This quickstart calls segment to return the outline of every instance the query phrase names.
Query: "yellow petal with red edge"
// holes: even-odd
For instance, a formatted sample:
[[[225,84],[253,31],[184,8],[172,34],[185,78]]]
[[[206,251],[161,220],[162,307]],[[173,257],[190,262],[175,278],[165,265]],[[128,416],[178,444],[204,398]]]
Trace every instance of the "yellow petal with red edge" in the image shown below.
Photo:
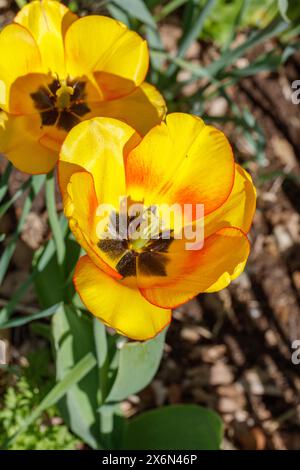
[[[25,173],[34,174],[40,174],[47,173],[53,169],[58,159],[58,153],[42,145],[41,140],[42,136],[40,126],[40,120],[38,115],[14,117],[2,112],[0,115],[0,152],[4,154],[13,164],[17,168]]]
[[[256,207],[256,191],[251,177],[247,171],[243,169],[240,165],[236,164],[235,167],[235,178],[233,187],[230,195],[223,205],[206,217],[205,216],[204,225],[205,238],[223,227],[227,227],[231,226],[240,228],[243,232],[248,233],[252,222]]]
[[[22,26],[15,24],[10,24],[3,29],[0,34],[0,55],[1,59],[0,64],[0,107],[8,111],[9,96],[11,84],[19,77],[29,73],[40,72],[42,71],[40,52],[36,43],[31,33]]]
[[[149,55],[146,41],[141,38],[138,34],[130,30],[123,24],[111,18],[100,16],[88,16],[79,19],[71,25],[66,34],[65,45],[68,73],[73,77],[89,74],[94,77],[99,86],[103,99],[111,99],[126,95],[131,92],[144,81],[149,63]]]
[[[248,239],[242,231],[236,228],[231,227],[222,229],[205,239],[203,249],[189,252],[191,256],[187,253],[179,252],[169,256],[170,273],[166,279],[157,279],[157,284],[151,288],[142,288],[141,291],[143,295],[147,300],[155,305],[167,308],[172,308],[189,300],[199,293],[220,290],[224,288],[243,271],[245,265],[248,257],[250,249]],[[180,256],[185,257],[186,261],[190,259],[190,263],[181,262]]]
[[[119,204],[119,197],[126,195],[125,172],[123,159],[126,154],[139,139],[134,129],[122,122],[114,119],[104,118],[95,118],[79,124],[72,129],[65,140],[61,150],[59,169],[60,186],[64,197],[66,189],[66,185],[74,169],[80,167],[91,173],[94,179],[95,188],[98,202],[111,204],[118,208]],[[76,165],[76,167],[70,168],[70,165]]]
[[[120,282],[113,279],[102,271],[86,256],[80,259],[76,267],[74,278],[74,283],[77,291],[80,296],[82,301],[91,313],[100,319],[107,325],[117,330],[119,333],[136,340],[147,340],[155,336],[167,326],[171,320],[171,311],[167,309],[162,309],[152,305],[144,299],[138,290],[127,287]]]
[[[112,117],[122,121],[128,124],[136,130],[139,134],[144,135],[153,127],[158,124],[164,119],[166,112],[166,105],[162,96],[155,87],[147,83],[143,83],[142,85],[129,94],[121,98],[108,101],[103,101],[93,106],[93,115]]]
[[[95,191],[93,178],[90,173],[84,171],[72,174],[67,189],[67,194],[64,201],[64,212],[69,221],[70,227],[76,239],[97,266],[111,276],[120,279],[122,276],[106,263],[101,256],[101,253],[97,245],[98,241],[97,234],[97,225],[98,221],[97,214],[97,209],[98,205]]]
[[[43,0],[39,1],[35,0],[25,5],[15,17],[15,22],[21,24],[31,32],[37,43],[40,50],[45,71],[50,71],[58,74],[60,78],[64,78],[65,74],[64,36],[67,29],[78,17],[61,3],[54,0]]]
[[[128,156],[126,166],[126,174],[128,185],[128,191],[133,200],[142,201],[146,204],[203,204],[205,213],[208,214],[219,207],[227,198],[231,191],[234,179],[234,163],[232,151],[228,141],[222,132],[210,126],[206,126],[200,118],[182,113],[174,113],[168,115],[165,123],[155,127],[149,132],[138,146]]]

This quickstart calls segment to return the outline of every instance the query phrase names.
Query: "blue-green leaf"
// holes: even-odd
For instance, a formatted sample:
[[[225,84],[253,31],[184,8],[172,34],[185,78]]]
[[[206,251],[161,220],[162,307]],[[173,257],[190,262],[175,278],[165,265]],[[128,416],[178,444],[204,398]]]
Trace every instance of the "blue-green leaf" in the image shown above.
[[[0,188],[0,203],[5,196],[8,190],[8,184],[11,173],[13,168],[11,162],[8,162],[4,172],[1,177]]]
[[[61,270],[61,266],[59,266],[55,250],[55,243],[53,239],[51,239],[47,247],[34,259],[34,269],[38,272],[34,279],[35,286],[40,304],[45,308],[50,307],[54,304],[63,301],[70,302],[74,294],[73,284],[71,282],[67,282],[72,274],[80,253],[80,247],[72,238],[65,238],[65,249],[66,257],[63,271]],[[65,236],[67,232],[67,222],[63,216],[61,217],[60,224],[62,236]]]
[[[153,378],[159,366],[163,351],[165,339],[166,329],[155,338],[144,342],[129,342],[124,344],[119,353],[118,368],[117,375],[106,401],[109,402],[121,401],[130,395],[138,392],[148,385]]]
[[[14,253],[16,246],[18,238],[22,230],[28,214],[29,214],[32,204],[34,200],[41,188],[43,184],[45,179],[45,175],[37,175],[31,178],[31,188],[29,193],[24,203],[22,214],[20,218],[16,229],[12,236],[8,242],[6,247],[1,256],[0,263],[0,284],[2,283],[7,271],[11,259]]]
[[[278,0],[278,7],[281,14],[284,20],[289,23],[290,21],[290,20],[287,15],[289,4],[288,0]]]
[[[56,355],[56,372],[58,381],[62,381],[76,363],[80,361],[86,354],[91,353],[96,359],[96,353],[94,345],[93,327],[92,320],[84,314],[73,308],[65,306],[58,311],[54,316],[52,320],[52,330]],[[83,380],[69,389],[66,395],[58,404],[61,413],[65,421],[74,433],[76,434],[94,449],[100,448],[99,435],[100,426],[97,400],[99,387],[100,387],[98,371],[97,367],[93,367]]]
[[[57,312],[57,311],[60,306],[60,304],[58,303],[47,309],[28,315],[17,318],[15,318],[7,322],[2,324],[0,322],[0,330],[3,329],[18,327],[39,319],[45,318],[50,316]]]
[[[115,5],[128,14],[128,15],[141,21],[147,25],[156,28],[156,23],[153,17],[148,9],[142,0],[112,0],[111,3]]]

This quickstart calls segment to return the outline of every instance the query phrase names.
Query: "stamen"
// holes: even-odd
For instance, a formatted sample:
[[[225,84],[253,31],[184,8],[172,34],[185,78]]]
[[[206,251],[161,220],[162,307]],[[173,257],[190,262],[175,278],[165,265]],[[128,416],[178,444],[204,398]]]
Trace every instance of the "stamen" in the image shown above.
[[[166,271],[165,266],[168,261],[164,254],[149,252],[145,251],[139,255],[138,260],[139,271],[146,276],[168,276]]]
[[[116,259],[120,257],[128,247],[128,243],[127,240],[119,240],[107,239],[103,239],[98,242],[98,246],[102,252],[109,254],[111,258],[116,258]]]
[[[112,266],[124,277],[137,276],[137,266],[140,274],[144,276],[167,276],[166,266],[169,260],[165,253],[167,253],[171,243],[174,239],[172,230],[159,232],[159,217],[155,216],[154,228],[158,229],[158,232],[154,238],[148,225],[142,226],[145,220],[153,226],[153,219],[149,219],[149,213],[154,214],[157,212],[150,207],[133,221],[131,217],[125,218],[127,224],[127,230],[122,230],[128,234],[125,237],[119,233],[121,228],[120,219],[120,214],[113,212],[110,216],[110,223],[104,233],[111,238],[100,239],[98,243],[98,248],[112,260]],[[138,228],[142,228],[142,236],[136,240],[132,238]],[[150,238],[143,238],[146,234]],[[140,216],[142,216],[140,225]]]
[[[85,86],[86,88],[86,82],[82,81],[74,81],[66,80],[60,81],[56,79],[47,86],[42,86],[35,92],[30,95],[35,105],[36,109],[40,112],[41,120],[41,126],[55,126],[66,131],[70,131],[75,125],[81,122],[81,118],[90,112],[90,109],[84,101],[86,97]]]
[[[126,252],[126,253],[121,259],[116,266],[117,271],[124,277],[135,276],[136,276],[136,267],[137,253],[131,250],[131,251]]]

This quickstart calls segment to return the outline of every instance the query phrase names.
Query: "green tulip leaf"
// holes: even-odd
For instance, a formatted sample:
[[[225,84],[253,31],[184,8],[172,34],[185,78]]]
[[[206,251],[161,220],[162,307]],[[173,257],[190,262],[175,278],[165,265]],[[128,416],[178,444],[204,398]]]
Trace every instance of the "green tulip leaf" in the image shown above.
[[[88,353],[92,353],[96,359],[96,354],[93,337],[93,327],[92,320],[84,314],[72,308],[64,306],[54,316],[52,322],[52,327],[56,356],[56,365],[57,381],[62,380],[71,369]],[[94,367],[81,381],[70,388],[65,396],[58,404],[58,406],[63,418],[70,428],[76,434],[94,449],[99,448],[99,431],[100,425],[99,420],[97,395],[99,387],[97,367]]]
[[[174,405],[165,407],[144,413],[131,420],[127,426],[124,438],[123,449],[144,450],[216,450],[220,448],[223,433],[222,422],[220,418],[214,411],[195,405]]]
[[[119,353],[117,374],[115,380],[108,396],[105,402],[117,402],[122,400],[133,394],[137,393],[144,388],[150,383],[158,369],[163,351],[166,333],[166,329],[153,339],[143,342],[128,342],[124,344]]]

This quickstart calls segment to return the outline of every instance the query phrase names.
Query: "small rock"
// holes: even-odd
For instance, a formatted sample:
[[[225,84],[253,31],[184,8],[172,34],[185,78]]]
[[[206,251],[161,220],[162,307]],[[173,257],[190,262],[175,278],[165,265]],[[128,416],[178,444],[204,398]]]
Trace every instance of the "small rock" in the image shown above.
[[[201,336],[198,329],[196,327],[192,326],[186,326],[184,327],[183,327],[180,334],[182,339],[192,343],[196,343],[200,340]]]
[[[44,236],[46,229],[46,224],[42,221],[40,216],[33,212],[28,214],[28,215],[25,223],[23,229],[21,238],[32,250],[36,250],[40,247],[43,242]]]
[[[283,164],[287,166],[289,170],[297,166],[297,160],[292,145],[285,139],[277,135],[273,135],[271,140],[271,144],[273,148],[274,152],[274,153],[283,163]]]
[[[271,347],[275,347],[277,345],[278,341],[276,336],[274,332],[270,329],[268,329],[265,333],[265,338],[267,342]]]
[[[218,97],[210,102],[209,105],[209,111],[210,115],[215,116],[224,116],[226,113],[228,108],[228,104],[225,98],[221,97]]]
[[[165,49],[169,52],[174,52],[177,50],[177,46],[179,38],[181,37],[182,31],[180,27],[175,25],[169,24],[163,24],[160,28],[160,35]]]
[[[202,347],[201,352],[201,357],[204,363],[205,362],[210,363],[214,363],[218,360],[222,358],[226,353],[226,346],[223,344],[219,344],[221,345],[207,346]]]
[[[212,366],[210,376],[210,384],[214,386],[221,385],[231,384],[233,382],[234,378],[233,374],[229,366],[227,365],[222,361],[218,361],[215,365]]]
[[[241,384],[239,383],[235,383],[233,384],[227,385],[223,385],[218,387],[217,391],[219,395],[228,397],[233,398],[238,398],[244,394],[244,390]]]
[[[242,385],[238,383],[235,383],[231,385],[222,386],[218,387],[217,391],[219,396],[219,408],[221,412],[226,413],[236,413],[240,410],[243,410],[246,404],[246,400],[243,389]]]
[[[274,234],[280,251],[283,252],[287,251],[287,250],[293,246],[293,242],[292,238],[289,233],[283,225],[277,225],[274,229]]]
[[[228,397],[221,397],[219,401],[218,408],[221,414],[222,413],[234,413],[237,409],[238,408],[236,400]]]
[[[263,395],[264,393],[264,387],[258,374],[254,369],[251,369],[245,372],[245,373],[247,384],[250,389],[250,393],[254,394],[255,395]]]

